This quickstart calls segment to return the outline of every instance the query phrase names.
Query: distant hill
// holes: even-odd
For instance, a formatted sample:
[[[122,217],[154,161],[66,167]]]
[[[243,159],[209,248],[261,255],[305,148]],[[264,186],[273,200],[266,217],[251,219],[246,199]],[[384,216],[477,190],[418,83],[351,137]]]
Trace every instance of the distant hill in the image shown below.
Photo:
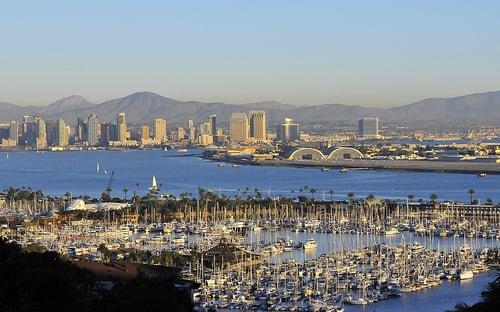
[[[412,104],[391,108],[390,111],[396,118],[404,120],[500,120],[500,90],[494,92],[490,92],[467,95],[448,99],[444,98],[435,98],[425,99]]]
[[[265,109],[269,123],[275,123],[286,117],[291,117],[302,123],[325,122],[339,120],[350,120],[362,117],[378,117],[389,120],[417,121],[452,120],[496,121],[500,120],[500,91],[474,94],[452,98],[429,98],[410,104],[387,109],[383,108],[371,108],[354,105],[330,104],[307,106],[296,106],[272,101],[242,104],[230,104],[218,102],[182,101],[162,96],[152,92],[137,92],[122,98],[114,99],[98,104],[94,104],[82,97],[75,95],[61,99],[47,106],[19,106],[9,103],[0,103],[0,121],[20,120],[24,114],[40,114],[43,118],[50,119],[62,118],[71,123],[75,123],[77,117],[85,117],[92,113],[96,113],[100,121],[113,122],[119,112],[125,112],[129,124],[149,123],[155,118],[164,118],[172,122],[184,122],[191,118],[196,122],[204,120],[211,114],[216,114],[219,121],[228,122],[233,112],[246,112],[253,109]]]

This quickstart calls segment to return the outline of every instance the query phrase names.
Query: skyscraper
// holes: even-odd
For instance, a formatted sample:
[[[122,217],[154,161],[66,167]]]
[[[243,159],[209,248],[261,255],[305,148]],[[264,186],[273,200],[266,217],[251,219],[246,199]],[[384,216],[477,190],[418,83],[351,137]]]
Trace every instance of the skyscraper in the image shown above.
[[[200,135],[212,135],[212,126],[210,121],[208,121],[201,124],[200,125]]]
[[[38,149],[45,148],[47,145],[47,129],[45,121],[39,117],[35,118],[37,125],[37,129],[36,148]]]
[[[149,126],[145,125],[144,124],[141,128],[141,139],[142,141],[146,141],[149,140],[150,136]]]
[[[249,114],[250,136],[251,137],[252,137],[257,141],[263,141],[267,140],[267,133],[266,112],[263,110],[260,110],[256,111],[250,111]]]
[[[177,140],[180,141],[184,140],[185,138],[186,133],[184,128],[182,127],[178,127],[177,130]]]
[[[111,141],[115,141],[117,138],[117,126],[111,123],[102,123],[100,126],[100,141],[101,145],[108,145],[110,140]]]
[[[164,119],[154,119],[153,124],[154,139],[162,142],[166,142],[168,141],[167,134],[167,121]]]
[[[193,126],[192,125],[189,129],[189,140],[190,142],[194,142],[196,139],[196,128]]]
[[[278,125],[276,129],[276,136],[277,140],[286,143],[292,142],[300,139],[300,131],[299,124],[295,123],[294,123],[293,119],[285,118],[285,119],[284,123]]]
[[[117,123],[117,137],[118,141],[122,142],[126,140],[127,138],[127,128],[125,114],[124,112],[118,114]]]
[[[378,118],[361,118],[358,123],[358,127],[359,137],[367,139],[377,138],[379,137]]]
[[[94,146],[98,144],[99,143],[98,138],[99,137],[98,130],[98,120],[97,116],[93,113],[88,116],[87,125],[88,131],[88,136],[87,143],[88,141],[88,146]]]
[[[210,125],[211,131],[211,135],[215,136],[217,133],[216,134],[217,129],[216,114],[212,114],[210,115],[209,116],[208,121]]]
[[[16,144],[18,143],[19,139],[19,126],[17,121],[11,121],[9,127],[9,139],[16,142]]]
[[[57,146],[64,147],[68,144],[67,131],[65,123],[63,119],[59,119],[57,123]]]
[[[86,132],[86,127],[83,118],[79,117],[77,119],[76,134],[75,132],[76,138],[76,139],[78,142],[82,142],[85,140]]]
[[[230,133],[231,141],[236,142],[244,143],[248,142],[249,132],[249,128],[247,115],[244,113],[233,113],[231,118],[230,125]]]

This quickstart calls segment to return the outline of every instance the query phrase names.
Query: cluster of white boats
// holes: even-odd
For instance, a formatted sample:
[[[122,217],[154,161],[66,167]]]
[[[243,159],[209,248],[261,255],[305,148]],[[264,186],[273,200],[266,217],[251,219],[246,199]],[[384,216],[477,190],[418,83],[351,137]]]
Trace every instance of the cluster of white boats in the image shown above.
[[[344,304],[365,305],[393,297],[399,297],[402,293],[416,291],[440,285],[444,280],[471,279],[474,274],[487,271],[490,263],[497,261],[499,256],[498,249],[483,249],[475,252],[467,244],[452,252],[426,249],[419,243],[392,246],[381,244],[339,253],[324,255],[312,260],[300,261],[291,259],[280,263],[265,263],[248,268],[244,262],[229,268],[214,269],[209,278],[205,279],[202,288],[195,293],[198,310],[218,309],[229,310],[318,311],[343,311]]]

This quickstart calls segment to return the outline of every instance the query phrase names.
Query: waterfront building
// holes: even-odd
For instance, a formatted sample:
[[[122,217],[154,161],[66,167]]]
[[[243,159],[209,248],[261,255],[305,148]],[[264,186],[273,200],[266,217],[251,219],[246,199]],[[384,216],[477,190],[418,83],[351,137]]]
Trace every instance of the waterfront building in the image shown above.
[[[285,118],[284,123],[278,125],[276,129],[276,139],[281,142],[286,143],[292,142],[300,139],[300,129],[299,124],[295,123],[293,119],[287,118]]]
[[[146,141],[150,139],[150,135],[149,126],[145,125],[144,124],[141,128],[141,141]]]
[[[198,143],[203,146],[213,145],[213,139],[214,137],[212,135],[208,135],[204,134],[199,136],[199,141]]]
[[[231,141],[234,142],[244,143],[248,142],[249,134],[249,128],[247,115],[244,113],[233,113],[231,118],[230,125],[230,133]]]
[[[58,119],[57,124],[57,143],[56,141],[57,146],[62,147],[63,147],[67,146],[68,142],[68,138],[66,125],[63,119]]]
[[[22,136],[25,137],[25,136],[28,131],[28,129],[30,121],[30,116],[26,115],[24,117],[23,115],[22,128]]]
[[[117,138],[117,126],[113,124],[109,123],[102,123],[100,129],[101,129],[100,134],[101,132],[100,140],[100,144],[104,146],[108,145],[110,141],[115,141]]]
[[[206,121],[208,122],[201,123],[200,126],[200,135],[212,135],[212,125],[210,121]]]
[[[257,142],[267,141],[267,133],[266,112],[263,110],[257,110],[255,111],[249,111],[249,118],[250,136]]]
[[[53,120],[49,120],[47,121],[46,122],[47,144],[49,146],[53,146],[57,145],[57,121]]]
[[[118,114],[117,123],[117,140],[122,142],[126,140],[127,138],[127,129],[125,113],[124,114],[123,112]]]
[[[217,125],[216,118],[216,114],[211,114],[210,116],[209,114],[208,122],[210,125],[211,133],[209,133],[213,136],[217,135],[216,130],[217,132]]]
[[[9,139],[16,142],[16,144],[18,143],[19,139],[19,126],[17,121],[11,121],[9,127]]]
[[[363,118],[359,120],[358,125],[358,133],[360,138],[369,139],[377,138],[379,137],[379,133],[378,118]]]
[[[87,140],[88,144],[88,146],[96,146],[99,142],[98,137],[99,139],[98,128],[98,120],[97,116],[93,113],[88,116],[87,126],[88,130]]]
[[[80,117],[78,117],[77,120],[77,124],[75,132],[76,141],[80,142],[84,142],[85,141],[86,131],[87,133],[85,121]]]
[[[34,119],[36,120],[37,128],[36,147],[38,149],[42,149],[47,147],[47,131],[46,124],[44,120],[38,116]]]
[[[154,139],[160,141],[164,143],[168,141],[167,134],[167,121],[164,119],[154,119],[153,124]]]
[[[183,127],[178,127],[177,130],[177,141],[181,141],[185,139],[186,132],[185,131]]]
[[[190,142],[194,142],[196,139],[196,128],[193,126],[192,125],[189,129],[189,140]]]

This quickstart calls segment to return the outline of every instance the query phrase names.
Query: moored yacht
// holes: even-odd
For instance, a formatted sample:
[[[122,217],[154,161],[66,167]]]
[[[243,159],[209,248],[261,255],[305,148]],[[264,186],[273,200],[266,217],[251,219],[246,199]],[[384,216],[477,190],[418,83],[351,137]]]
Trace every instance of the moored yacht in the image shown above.
[[[462,271],[461,271],[459,275],[460,280],[465,280],[474,278],[473,277],[473,272],[470,270],[466,269]]]
[[[304,242],[303,247],[305,249],[315,249],[317,246],[317,244],[315,240],[313,239],[308,239]]]

